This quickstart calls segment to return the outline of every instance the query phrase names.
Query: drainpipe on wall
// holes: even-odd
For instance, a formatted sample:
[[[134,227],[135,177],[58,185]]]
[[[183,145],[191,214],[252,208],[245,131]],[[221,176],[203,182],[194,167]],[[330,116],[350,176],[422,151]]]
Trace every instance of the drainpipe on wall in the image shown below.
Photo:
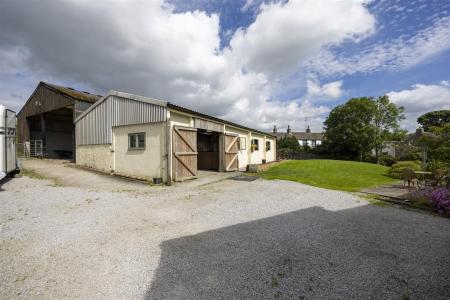
[[[171,135],[170,116],[170,112],[171,111],[167,110],[166,127],[166,139],[165,137],[166,143],[166,172],[167,176],[166,181],[167,179],[167,185],[171,185],[172,181],[171,172]]]

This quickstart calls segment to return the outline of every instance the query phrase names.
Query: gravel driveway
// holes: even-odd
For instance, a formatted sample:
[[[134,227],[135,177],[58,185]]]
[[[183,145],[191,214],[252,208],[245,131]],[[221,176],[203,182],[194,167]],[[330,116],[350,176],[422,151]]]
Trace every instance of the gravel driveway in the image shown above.
[[[124,299],[137,298],[160,299],[311,299],[339,298],[404,299],[448,299],[450,287],[450,220],[393,207],[372,206],[362,199],[347,193],[316,188],[292,182],[258,180],[251,182],[226,180],[201,186],[183,185],[168,187],[123,188],[114,192],[83,187],[54,186],[54,182],[23,177],[4,182],[0,196],[0,298],[95,298]]]

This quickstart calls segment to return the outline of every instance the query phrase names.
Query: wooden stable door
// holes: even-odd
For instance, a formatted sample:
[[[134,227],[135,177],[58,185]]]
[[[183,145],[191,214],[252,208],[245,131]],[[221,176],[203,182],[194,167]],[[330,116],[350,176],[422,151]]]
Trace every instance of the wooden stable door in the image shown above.
[[[187,127],[173,126],[173,179],[176,181],[181,181],[187,179],[193,178],[197,176],[197,129]]]
[[[238,136],[229,134],[224,134],[224,163],[225,171],[236,171],[239,169],[238,156]]]

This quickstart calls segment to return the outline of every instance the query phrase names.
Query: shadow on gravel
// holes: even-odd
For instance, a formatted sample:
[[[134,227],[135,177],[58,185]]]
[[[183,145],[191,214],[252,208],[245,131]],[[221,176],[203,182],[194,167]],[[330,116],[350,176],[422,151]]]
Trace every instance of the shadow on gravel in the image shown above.
[[[3,188],[3,185],[9,182],[15,178],[9,177],[11,176],[7,176],[5,177],[4,178],[0,180],[0,192],[5,191]]]
[[[162,254],[152,283],[146,294],[147,299],[321,299],[327,298],[388,299],[445,299],[450,289],[450,255],[450,224],[447,220],[397,209],[364,206],[356,208],[334,212],[315,207],[180,238],[166,241],[161,244]]]

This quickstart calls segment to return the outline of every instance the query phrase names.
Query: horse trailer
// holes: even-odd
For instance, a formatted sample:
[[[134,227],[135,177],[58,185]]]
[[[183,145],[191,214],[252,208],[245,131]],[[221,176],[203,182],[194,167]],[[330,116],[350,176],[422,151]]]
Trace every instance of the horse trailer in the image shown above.
[[[14,111],[7,109],[2,105],[0,105],[0,179],[2,179],[8,175],[13,176],[19,172],[16,149],[16,114]]]

